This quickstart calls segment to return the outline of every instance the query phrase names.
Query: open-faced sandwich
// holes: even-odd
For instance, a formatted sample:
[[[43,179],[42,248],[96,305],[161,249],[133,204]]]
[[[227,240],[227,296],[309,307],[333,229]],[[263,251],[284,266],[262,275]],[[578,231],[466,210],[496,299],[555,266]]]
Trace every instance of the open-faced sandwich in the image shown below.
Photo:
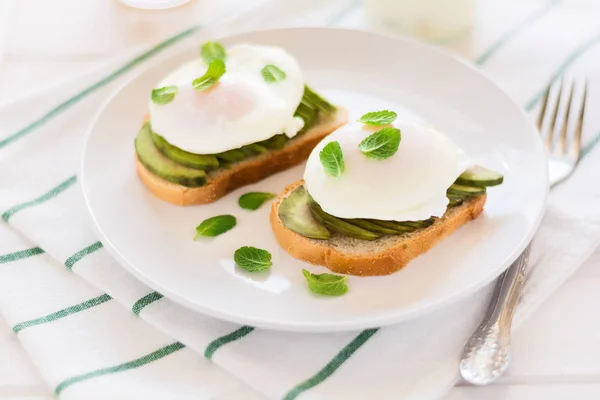
[[[347,120],[346,111],[331,104],[307,86],[297,61],[282,48],[244,44],[225,48],[217,42],[208,42],[202,46],[198,59],[183,65],[163,79],[152,92],[149,104],[149,116],[135,139],[136,158],[138,174],[147,187],[159,198],[178,205],[202,204],[212,202],[240,186],[256,182],[270,175],[304,161],[317,143]]]
[[[408,122],[396,121],[396,113],[389,111],[366,113],[359,122],[341,127],[318,144],[308,158],[304,179],[288,186],[273,205],[270,218],[274,233],[280,245],[292,256],[311,263],[324,266],[336,272],[355,275],[383,275],[395,272],[467,222],[478,217],[482,213],[486,198],[486,187],[502,184],[503,175],[479,166],[474,166],[462,150],[448,137],[437,130]]]

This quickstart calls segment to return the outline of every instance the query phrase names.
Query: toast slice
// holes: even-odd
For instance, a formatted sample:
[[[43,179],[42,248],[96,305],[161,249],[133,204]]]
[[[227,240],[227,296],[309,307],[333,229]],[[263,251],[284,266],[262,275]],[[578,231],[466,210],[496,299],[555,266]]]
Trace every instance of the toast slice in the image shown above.
[[[429,250],[464,224],[476,218],[482,213],[486,200],[486,195],[475,197],[459,206],[451,208],[431,226],[407,234],[385,236],[372,241],[356,239],[334,233],[329,240],[312,239],[303,236],[285,227],[279,217],[278,213],[281,202],[285,198],[299,186],[303,184],[302,180],[286,187],[272,207],[270,217],[272,228],[278,242],[291,256],[310,263],[324,266],[335,272],[339,273],[362,276],[383,275],[394,273],[407,265],[410,261]]]
[[[242,186],[257,182],[271,175],[289,168],[306,160],[313,149],[323,138],[347,122],[348,116],[347,111],[339,106],[334,114],[318,122],[310,129],[299,137],[290,141],[285,147],[235,163],[230,168],[213,171],[208,174],[208,184],[198,187],[187,187],[162,179],[148,170],[140,161],[136,155],[137,172],[143,182],[155,196],[165,201],[181,206],[211,203],[232,191]]]

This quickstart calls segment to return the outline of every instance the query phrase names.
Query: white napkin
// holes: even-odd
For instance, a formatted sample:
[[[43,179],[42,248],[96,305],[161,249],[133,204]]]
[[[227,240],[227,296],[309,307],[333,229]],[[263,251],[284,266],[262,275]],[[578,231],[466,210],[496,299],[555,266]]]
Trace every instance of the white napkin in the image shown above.
[[[13,4],[12,0],[6,0],[0,3],[0,69],[2,64],[3,60],[4,49],[6,44],[10,26],[9,12],[12,10]]]
[[[163,297],[128,274],[105,252],[91,228],[75,176],[79,163],[82,136],[90,119],[104,99],[139,67],[124,72],[85,96],[71,97],[119,68],[114,65],[35,98],[16,102],[0,109],[0,209],[5,223],[0,224],[0,310],[14,330],[50,388],[65,399],[211,399],[365,399],[440,399],[457,379],[458,355],[486,306],[489,288],[418,320],[377,330],[328,334],[300,334],[271,332],[212,319],[186,309]],[[600,37],[594,25],[581,22],[596,20],[600,13],[590,16],[590,10],[553,6],[545,11],[526,9],[518,21],[510,9],[511,27],[491,25],[493,36],[483,23],[472,40],[471,57],[491,52],[486,61],[480,63],[488,75],[507,90],[518,103],[533,109],[549,79],[573,64],[582,75],[592,56],[586,52]],[[547,214],[537,236],[532,257],[532,271],[517,316],[517,325],[582,264],[600,242],[600,187],[590,184],[600,166],[599,151],[593,148],[596,132],[586,132],[586,155],[575,176],[552,193]],[[154,63],[181,48],[224,32],[288,25],[337,25],[363,27],[364,14],[357,1],[295,0],[271,3],[232,24],[190,34],[153,56]],[[551,51],[538,44],[552,39],[559,36]],[[534,13],[540,14],[525,27],[521,24]],[[556,32],[555,26],[577,26]],[[460,48],[466,42],[450,44]]]

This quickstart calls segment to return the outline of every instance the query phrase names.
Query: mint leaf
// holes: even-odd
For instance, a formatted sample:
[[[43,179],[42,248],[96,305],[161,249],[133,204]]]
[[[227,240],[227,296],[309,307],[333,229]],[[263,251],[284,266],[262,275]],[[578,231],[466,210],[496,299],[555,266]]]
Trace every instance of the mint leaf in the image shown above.
[[[309,287],[312,292],[319,294],[333,296],[339,296],[344,294],[349,290],[346,281],[347,277],[327,273],[319,274],[313,274],[303,268],[302,272],[306,279]]]
[[[252,210],[256,210],[263,204],[268,200],[274,198],[276,195],[272,193],[262,192],[250,192],[245,194],[240,197],[238,202],[240,206],[245,209]]]
[[[201,50],[201,55],[204,61],[208,64],[215,60],[220,60],[225,61],[226,57],[226,52],[224,47],[220,43],[212,41],[209,41],[202,45]]]
[[[236,250],[234,254],[234,260],[239,267],[250,272],[259,272],[270,268],[272,264],[271,260],[272,256],[268,251],[250,246],[245,246]]]
[[[396,119],[397,115],[394,111],[383,110],[382,111],[370,112],[365,114],[360,118],[359,122],[371,125],[386,125],[392,123]]]
[[[151,98],[153,103],[158,105],[162,105],[170,103],[173,101],[178,91],[178,86],[167,86],[161,88],[153,89],[151,94]]]
[[[267,83],[271,83],[280,81],[286,79],[287,76],[286,73],[274,65],[268,63],[261,71],[262,75],[264,79]]]
[[[363,140],[358,147],[361,152],[369,158],[380,160],[386,159],[392,156],[397,152],[401,139],[401,134],[399,129],[390,127],[386,127],[374,133]]]
[[[205,90],[209,88],[217,82],[218,80],[226,71],[225,63],[221,60],[217,59],[212,61],[211,61],[206,72],[202,77],[195,79],[192,83],[193,88],[197,90]]]
[[[336,141],[326,144],[319,154],[320,159],[321,163],[326,171],[331,175],[335,177],[340,175],[345,171],[345,167],[342,150],[340,146],[339,142]]]
[[[231,215],[219,215],[205,220],[199,225],[196,228],[197,235],[193,238],[196,239],[202,236],[212,237],[217,236],[231,229],[236,226],[236,218]]]

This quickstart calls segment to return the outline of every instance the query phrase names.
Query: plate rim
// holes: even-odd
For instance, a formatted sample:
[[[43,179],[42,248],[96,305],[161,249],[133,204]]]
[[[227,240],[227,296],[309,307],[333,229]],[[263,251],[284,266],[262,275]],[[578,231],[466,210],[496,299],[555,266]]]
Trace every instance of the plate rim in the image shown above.
[[[85,166],[91,135],[98,121],[112,101],[127,87],[149,70],[157,66],[156,59],[127,79],[110,93],[98,108],[91,119],[83,138],[84,142],[77,177],[81,183],[80,190],[94,230],[107,251],[124,269],[150,288],[192,311],[228,322],[276,331],[317,333],[332,332],[341,332],[383,327],[415,319],[455,303],[478,291],[494,280],[510,266],[526,248],[537,232],[545,214],[548,202],[549,180],[547,169],[543,177],[547,188],[544,192],[541,206],[529,232],[496,269],[486,277],[458,292],[437,300],[429,302],[398,313],[390,312],[378,317],[365,317],[345,322],[338,322],[334,325],[322,323],[281,323],[257,319],[233,312],[226,312],[199,304],[179,294],[147,276],[133,265],[117,248],[101,228],[93,209],[86,189]],[[545,163],[547,156],[543,149],[543,145],[532,122],[525,111],[509,97],[507,93],[472,63],[447,51],[402,35],[398,37],[356,29],[320,27],[287,27],[283,28],[264,29],[235,32],[231,35],[215,35],[217,39],[226,39],[258,33],[311,30],[334,31],[373,36],[406,43],[438,53],[459,63],[481,77],[512,105],[527,122],[534,134]],[[170,58],[186,53],[198,44],[193,44],[177,50]]]

